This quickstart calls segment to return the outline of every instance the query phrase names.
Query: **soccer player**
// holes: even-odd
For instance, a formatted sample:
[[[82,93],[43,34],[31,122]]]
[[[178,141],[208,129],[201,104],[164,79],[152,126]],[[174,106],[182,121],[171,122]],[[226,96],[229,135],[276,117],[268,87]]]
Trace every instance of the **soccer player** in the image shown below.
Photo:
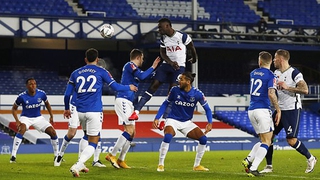
[[[270,103],[272,104],[276,111],[275,118],[275,125],[278,125],[281,117],[281,111],[277,101],[276,90],[276,78],[272,71],[270,71],[270,67],[272,63],[272,55],[265,51],[261,51],[259,55],[258,61],[259,67],[250,73],[250,104],[248,110],[248,115],[251,123],[255,131],[258,135],[261,142],[257,142],[253,147],[251,151],[248,155],[242,162],[249,177],[259,176],[261,175],[257,169],[260,164],[265,156],[269,147],[271,143],[272,134],[274,129],[274,124],[272,118],[272,114],[271,110]]]
[[[195,63],[198,59],[198,57],[194,46],[191,37],[186,33],[173,29],[172,25],[170,20],[166,18],[161,18],[158,22],[158,28],[161,35],[160,44],[160,56],[164,61],[159,67],[156,71],[156,74],[150,86],[146,92],[142,96],[139,102],[135,106],[135,110],[133,114],[128,118],[131,120],[138,120],[138,115],[140,111],[143,107],[151,98],[158,88],[165,82],[169,82],[169,91],[173,86],[177,85],[177,77],[185,71],[187,50],[191,52],[192,58],[188,60],[188,62]],[[166,115],[170,110],[170,104],[169,107],[166,111]]]
[[[280,49],[276,51],[275,56],[273,61],[276,69],[274,73],[278,79],[278,101],[281,111],[281,119],[279,125],[275,127],[273,134],[276,135],[284,128],[286,133],[286,137],[288,144],[301,154],[306,157],[307,161],[307,167],[304,173],[309,173],[313,171],[316,163],[318,159],[312,155],[303,143],[297,137],[299,128],[300,114],[302,107],[301,103],[300,94],[308,94],[308,88],[307,84],[304,79],[302,73],[297,69],[289,65],[290,53],[286,50]],[[271,144],[266,155],[267,165],[260,173],[269,173],[273,171],[272,165],[273,145]]]
[[[68,87],[65,92],[65,95],[69,95],[72,94],[72,97],[70,102],[70,106],[71,118],[69,118],[69,126],[67,134],[64,137],[58,157],[56,158],[54,162],[54,166],[60,166],[62,161],[63,156],[70,142],[76,134],[77,130],[77,128],[80,124],[78,114],[76,107],[76,101],[77,93],[73,90],[72,86],[68,86]],[[101,138],[99,138],[99,141],[95,150],[94,155],[92,166],[101,167],[106,167],[99,159],[101,151]],[[84,131],[84,135],[81,139],[79,143],[79,157],[84,148],[88,145],[88,137],[86,133],[86,131]],[[106,65],[104,61],[104,60],[99,58],[98,61],[97,65],[103,67],[104,69]]]
[[[172,102],[172,109],[169,113],[165,123],[164,132],[164,138],[160,146],[159,152],[160,152],[159,158],[159,162],[158,166],[157,171],[160,172],[164,171],[164,162],[166,155],[168,151],[170,142],[175,135],[179,131],[187,137],[199,141],[193,168],[194,171],[209,171],[209,169],[204,167],[200,164],[202,158],[205,152],[205,148],[207,141],[206,133],[212,130],[212,113],[203,93],[198,89],[191,85],[194,80],[195,75],[190,72],[184,72],[179,77],[179,86],[175,86],[171,89],[167,98],[160,107],[153,123],[153,128],[159,128],[159,120],[164,113],[165,109],[167,108],[168,104]],[[198,101],[205,110],[208,123],[206,126],[205,133],[201,131],[201,130],[196,124],[191,121],[193,116],[194,110],[196,105]]]
[[[52,125],[54,123],[53,118],[52,110],[46,94],[43,90],[37,89],[36,79],[32,78],[28,78],[26,81],[26,86],[27,90],[19,94],[15,102],[12,107],[12,114],[16,122],[16,127],[17,125],[18,132],[15,137],[13,142],[12,155],[11,153],[10,163],[16,163],[16,157],[17,151],[22,141],[23,136],[28,129],[32,126],[37,130],[41,132],[44,132],[50,136],[55,158],[56,158],[58,154],[59,144],[57,135],[55,130]],[[42,101],[43,101],[50,115],[50,123],[42,116],[40,110]],[[22,111],[19,119],[17,110],[20,105],[22,106]]]
[[[79,177],[79,172],[88,172],[88,168],[86,168],[84,164],[93,154],[97,146],[100,137],[99,134],[101,132],[103,119],[103,114],[102,99],[101,101],[103,84],[106,83],[115,91],[137,91],[137,87],[133,85],[123,85],[116,83],[109,72],[101,67],[96,66],[98,59],[98,52],[95,48],[91,48],[86,51],[85,56],[85,62],[88,64],[84,66],[75,70],[71,75],[67,86],[71,86],[77,93],[77,98],[76,105],[80,122],[83,128],[88,136],[88,140],[89,144],[82,152],[77,162],[70,168],[70,172],[72,173],[74,177]],[[71,113],[69,107],[71,94],[64,95],[64,102],[65,106],[64,117],[69,118],[71,117]]]
[[[121,136],[117,139],[116,143],[111,153],[106,156],[106,160],[110,161],[111,164],[116,168],[123,168],[127,169],[131,167],[126,164],[124,160],[135,134],[135,121],[129,121],[129,117],[133,112],[134,108],[133,107],[133,102],[135,97],[135,93],[131,91],[122,91],[117,93],[115,106],[115,110],[118,118],[119,125],[124,125],[124,131]],[[126,85],[133,84],[138,87],[139,82],[147,78],[155,69],[160,61],[160,57],[157,57],[154,61],[152,66],[144,72],[139,69],[142,65],[144,61],[144,55],[142,51],[138,49],[133,49],[130,53],[130,62],[128,62],[124,65],[121,80],[121,84]],[[120,156],[119,154],[118,161],[115,156],[121,148]]]

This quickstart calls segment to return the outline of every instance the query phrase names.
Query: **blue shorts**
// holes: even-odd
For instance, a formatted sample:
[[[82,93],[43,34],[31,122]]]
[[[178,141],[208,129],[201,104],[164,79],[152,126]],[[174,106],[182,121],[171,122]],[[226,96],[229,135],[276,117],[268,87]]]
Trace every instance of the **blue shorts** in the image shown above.
[[[278,135],[280,131],[284,128],[286,133],[286,138],[288,139],[293,138],[297,138],[298,133],[299,129],[300,119],[300,109],[296,109],[292,110],[287,110],[281,111],[281,118],[280,122],[278,126],[275,126],[274,134]],[[275,112],[273,115],[273,120],[275,116]]]
[[[179,70],[174,70],[174,68],[170,65],[166,63],[162,63],[158,69],[156,70],[156,74],[154,78],[155,79],[162,83],[177,83],[177,77],[185,71],[185,67],[181,66],[180,66]]]

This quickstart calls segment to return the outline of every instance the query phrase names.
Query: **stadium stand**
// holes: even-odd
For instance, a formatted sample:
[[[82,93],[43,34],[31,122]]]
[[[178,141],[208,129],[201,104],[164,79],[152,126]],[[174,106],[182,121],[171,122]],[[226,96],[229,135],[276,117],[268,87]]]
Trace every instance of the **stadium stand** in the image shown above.
[[[30,0],[26,1],[14,0],[0,0],[0,14],[9,14],[30,15],[36,15],[63,16],[70,17],[77,16],[77,14],[69,4],[64,0]]]
[[[284,1],[280,0],[273,0],[269,1],[258,1],[258,9],[262,10],[264,13],[269,15],[269,17],[275,20],[278,20],[279,24],[284,24],[282,23],[289,24],[300,25],[319,26],[320,24],[320,12],[319,14],[320,7],[319,3],[315,0],[303,0],[305,1],[288,0]]]

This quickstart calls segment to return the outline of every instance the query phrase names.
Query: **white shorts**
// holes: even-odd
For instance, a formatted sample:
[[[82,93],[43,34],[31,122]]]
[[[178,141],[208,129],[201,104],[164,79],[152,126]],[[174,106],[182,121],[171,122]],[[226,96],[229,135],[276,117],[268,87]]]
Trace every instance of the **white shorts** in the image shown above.
[[[87,113],[78,112],[79,118],[80,121],[83,126],[82,127],[83,130],[85,130],[87,135],[92,136],[98,136],[99,132],[102,130],[103,114],[102,112],[85,112]]]
[[[24,116],[21,116],[19,120],[20,120],[20,122],[26,125],[26,127],[27,131],[30,127],[31,126],[32,126],[37,130],[41,132],[45,132],[45,131],[48,127],[53,126],[42,116],[40,116],[32,118]]]
[[[257,109],[253,110],[249,110],[248,113],[249,118],[252,125],[257,134],[265,133],[270,132],[274,130],[274,124],[272,118],[272,114],[271,110],[267,109]]]
[[[187,136],[188,133],[197,127],[198,127],[197,125],[190,120],[183,122],[173,119],[169,118],[166,119],[165,127],[167,126],[171,126],[174,130],[176,134],[178,129],[178,131],[179,131],[186,136]]]
[[[69,120],[69,127],[72,128],[77,128],[80,124],[79,118],[76,106],[75,106],[71,104],[70,105],[71,118]]]
[[[118,124],[121,125],[135,125],[135,121],[129,121],[129,117],[130,117],[134,110],[134,107],[132,102],[124,98],[116,98],[115,103],[115,111],[118,117]]]

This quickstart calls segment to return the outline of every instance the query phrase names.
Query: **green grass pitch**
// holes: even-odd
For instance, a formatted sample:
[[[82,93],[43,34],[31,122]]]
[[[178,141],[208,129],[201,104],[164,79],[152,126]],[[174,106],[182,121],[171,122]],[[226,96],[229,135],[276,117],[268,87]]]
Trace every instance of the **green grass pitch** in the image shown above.
[[[192,170],[194,160],[195,156],[195,152],[171,152],[169,151],[166,158],[165,165],[165,172],[156,172],[158,160],[158,152],[129,152],[127,155],[127,163],[133,169],[115,169],[104,158],[105,154],[101,154],[100,160],[108,166],[105,168],[91,167],[92,158],[87,161],[86,166],[90,169],[88,174],[80,173],[80,179],[99,180],[104,180],[108,179],[117,180],[189,180],[193,179],[197,180],[206,179],[233,180],[248,179],[241,164],[242,160],[250,151],[214,151],[206,152],[202,160],[202,165],[210,169],[210,172],[196,172]],[[53,154],[17,154],[17,163],[9,164],[10,155],[0,155],[0,168],[1,166],[0,177],[1,180],[55,180],[74,179],[68,169],[77,161],[77,154],[65,154],[64,159],[60,167],[53,167]],[[294,150],[278,150],[274,152],[274,172],[263,177],[255,177],[261,179],[275,179],[279,180],[288,179],[320,179],[320,162],[315,168],[314,172],[309,174],[304,173],[307,165],[304,157]],[[320,150],[316,150],[312,149],[311,152],[316,156],[320,154]],[[258,169],[261,170],[265,165],[265,159]]]

